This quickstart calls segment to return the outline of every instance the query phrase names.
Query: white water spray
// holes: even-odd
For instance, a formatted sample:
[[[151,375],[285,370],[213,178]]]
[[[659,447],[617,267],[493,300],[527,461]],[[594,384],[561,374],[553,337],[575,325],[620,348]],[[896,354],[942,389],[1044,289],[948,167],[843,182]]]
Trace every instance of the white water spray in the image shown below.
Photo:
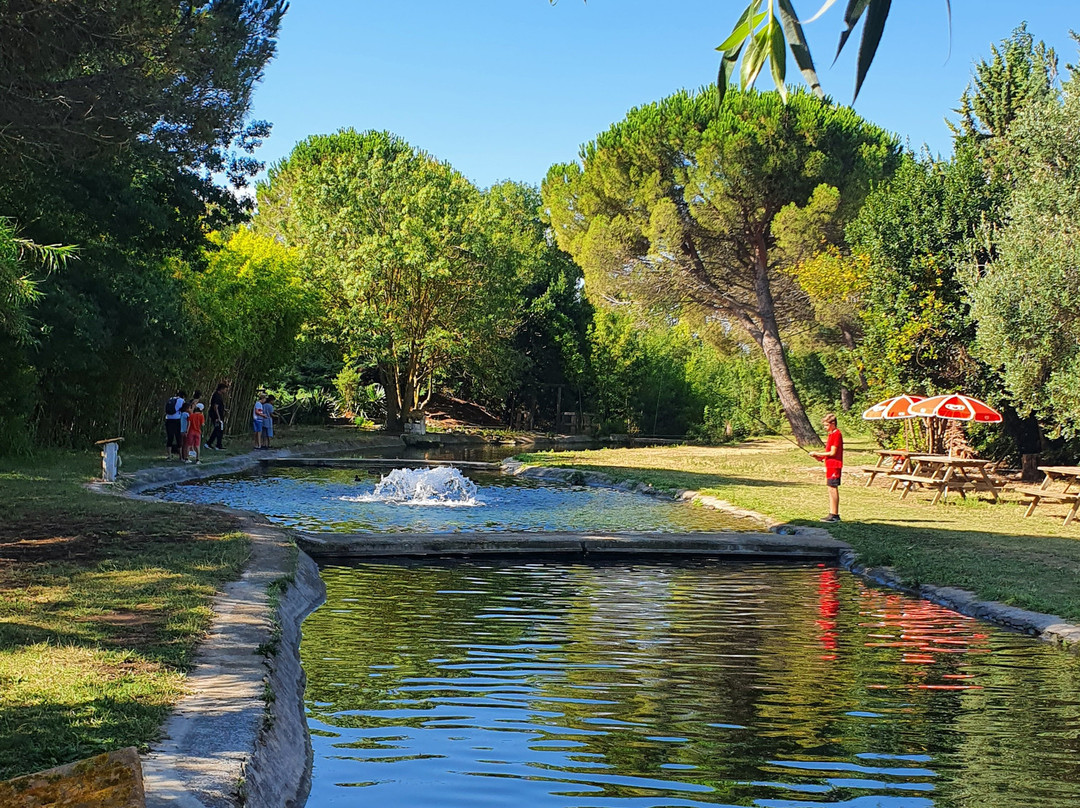
[[[471,507],[485,504],[476,499],[477,488],[474,482],[463,476],[458,469],[446,466],[423,469],[395,469],[381,479],[372,493],[341,498],[346,501],[426,506],[433,505],[447,507]]]

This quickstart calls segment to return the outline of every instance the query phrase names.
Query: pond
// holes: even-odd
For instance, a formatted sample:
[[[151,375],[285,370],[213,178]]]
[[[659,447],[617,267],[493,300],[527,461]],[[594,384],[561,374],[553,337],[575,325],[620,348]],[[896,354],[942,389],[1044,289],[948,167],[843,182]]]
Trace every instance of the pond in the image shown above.
[[[380,563],[325,567],[328,601],[305,622],[302,650],[315,761],[310,806],[510,806],[584,808],[715,806],[894,808],[1057,808],[1080,804],[1080,660],[1034,640],[987,626],[923,601],[875,589],[836,568],[766,564],[738,565],[702,560],[675,565],[496,562]]]
[[[383,501],[372,495],[381,478],[392,472],[388,469],[375,470],[276,466],[265,470],[173,485],[150,493],[165,500],[221,505],[262,513],[276,523],[309,531],[343,533],[431,533],[521,531],[615,531],[690,532],[762,529],[756,522],[664,497],[647,496],[615,489],[573,486],[537,481],[495,473],[466,473],[478,487],[473,501],[406,503]]]

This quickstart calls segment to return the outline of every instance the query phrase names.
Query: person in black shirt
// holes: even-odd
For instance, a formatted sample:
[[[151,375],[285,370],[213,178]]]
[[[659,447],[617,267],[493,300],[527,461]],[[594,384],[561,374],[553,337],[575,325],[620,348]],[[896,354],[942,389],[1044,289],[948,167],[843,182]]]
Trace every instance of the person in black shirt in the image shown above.
[[[212,429],[205,448],[219,450],[223,449],[222,443],[225,417],[224,392],[229,386],[224,382],[218,385],[211,398],[208,417]]]

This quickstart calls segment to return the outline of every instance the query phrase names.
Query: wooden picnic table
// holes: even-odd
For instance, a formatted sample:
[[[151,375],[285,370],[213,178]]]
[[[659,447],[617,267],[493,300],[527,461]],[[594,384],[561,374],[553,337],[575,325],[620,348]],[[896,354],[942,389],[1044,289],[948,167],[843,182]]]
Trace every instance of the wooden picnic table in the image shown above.
[[[908,459],[912,465],[910,473],[898,473],[890,475],[896,482],[903,485],[902,500],[916,486],[936,489],[931,505],[946,499],[950,491],[955,491],[966,498],[966,491],[971,490],[989,492],[995,503],[999,501],[998,493],[1002,488],[987,475],[986,468],[992,461],[982,459],[957,457],[942,455],[923,455],[913,454]]]
[[[870,487],[873,483],[876,475],[882,475],[904,474],[911,471],[910,457],[916,452],[896,449],[881,449],[875,451],[879,458],[875,466],[862,466],[861,471],[866,474],[868,478],[865,487]],[[894,490],[899,483],[894,479],[889,490]]]
[[[1080,506],[1080,467],[1072,466],[1039,466],[1039,470],[1044,471],[1044,479],[1041,486],[1016,486],[1013,490],[1032,499],[1025,513],[1025,517],[1030,516],[1041,501],[1050,500],[1071,505],[1063,523],[1066,527],[1073,521]]]

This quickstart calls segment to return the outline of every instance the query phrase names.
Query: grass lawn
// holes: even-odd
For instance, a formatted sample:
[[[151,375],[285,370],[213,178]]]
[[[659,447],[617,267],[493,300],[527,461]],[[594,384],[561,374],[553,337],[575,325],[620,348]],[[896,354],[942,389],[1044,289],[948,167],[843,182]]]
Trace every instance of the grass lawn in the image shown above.
[[[976,592],[980,597],[1062,616],[1080,623],[1080,521],[1062,528],[1065,507],[1043,503],[1032,517],[1024,520],[1019,495],[1007,494],[1002,504],[951,495],[947,503],[930,506],[931,493],[915,492],[902,502],[880,477],[872,488],[864,488],[862,478],[845,476],[841,492],[842,522],[826,526],[832,535],[854,546],[864,564],[893,566],[907,583],[957,586]],[[619,479],[639,479],[660,488],[695,489],[792,524],[815,524],[828,510],[822,465],[780,439],[761,439],[730,447],[679,446],[526,454],[526,462],[601,471]],[[844,463],[849,468],[876,463],[869,440],[847,440]]]
[[[144,746],[156,737],[160,724],[181,693],[184,672],[211,619],[210,599],[223,583],[237,577],[248,554],[248,541],[229,517],[179,506],[150,504],[94,494],[81,487],[101,467],[97,452],[40,454],[31,461],[0,460],[0,778],[6,778],[129,745]]]
[[[29,459],[0,459],[0,780],[129,745],[144,747],[157,737],[161,723],[181,695],[187,667],[212,618],[211,599],[222,584],[238,577],[249,554],[248,540],[228,516],[183,505],[149,503],[91,493],[82,484],[100,475],[100,457],[96,449],[83,452],[42,452]],[[354,429],[300,426],[280,428],[274,447],[384,437]],[[162,440],[128,441],[122,447],[123,473],[167,463]],[[251,435],[227,438],[224,452],[203,451],[203,464],[251,451]]]

